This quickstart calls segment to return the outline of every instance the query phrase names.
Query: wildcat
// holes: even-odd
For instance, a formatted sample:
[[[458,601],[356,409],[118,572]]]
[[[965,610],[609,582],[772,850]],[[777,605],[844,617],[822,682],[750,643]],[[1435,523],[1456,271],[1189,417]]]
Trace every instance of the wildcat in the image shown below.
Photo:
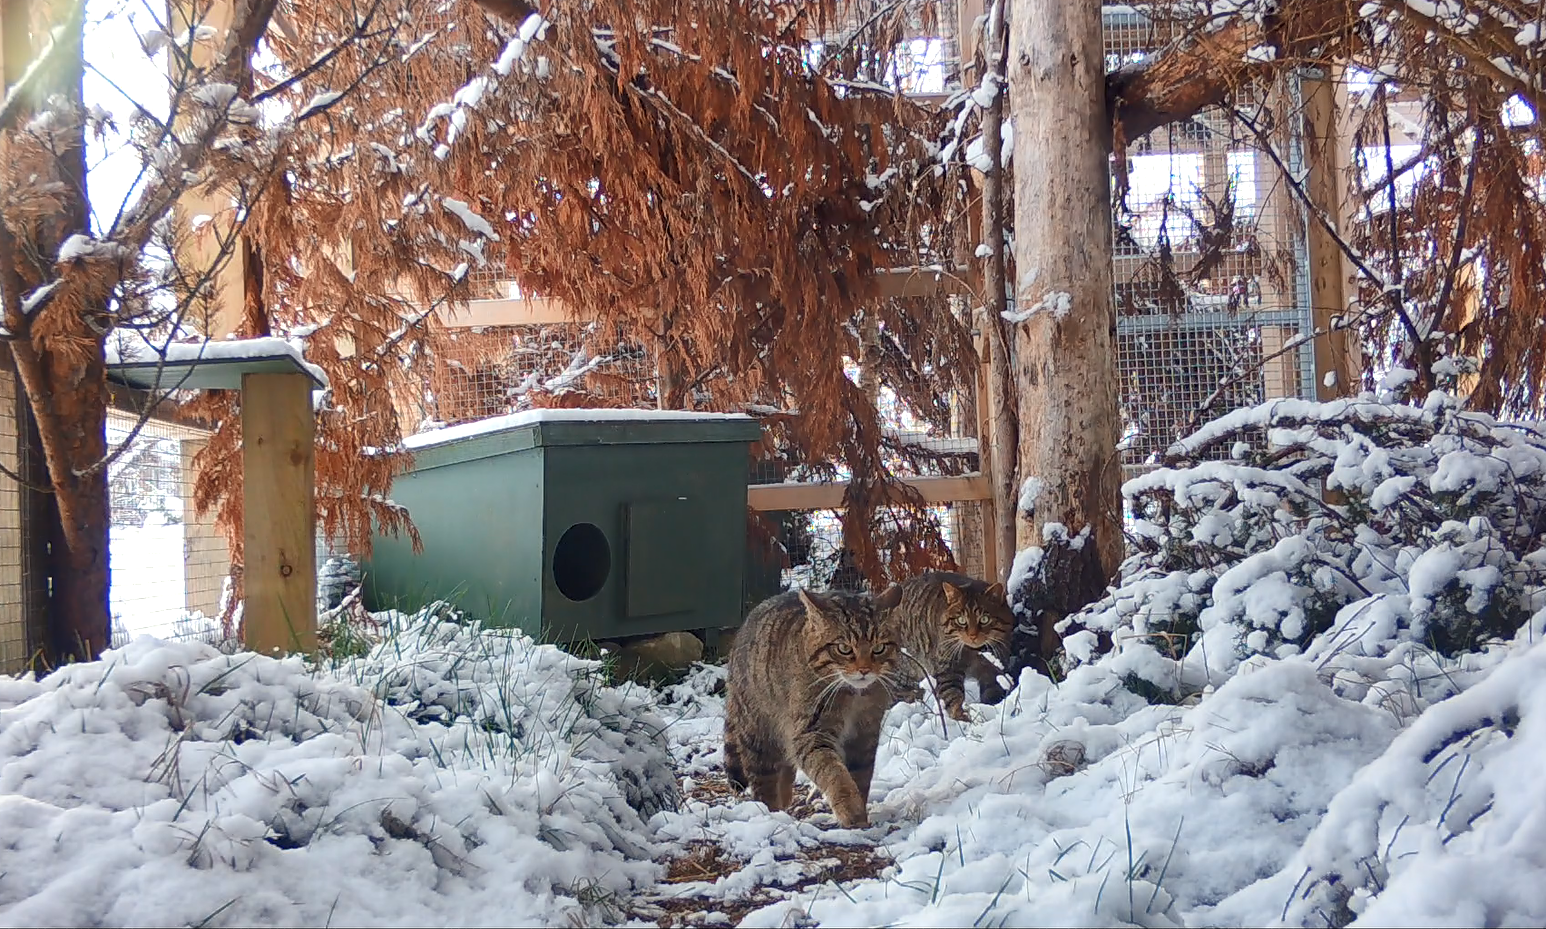
[[[799,589],[778,595],[754,607],[735,637],[728,663],[724,756],[729,781],[737,791],[751,786],[754,798],[775,811],[791,804],[796,767],[805,773],[827,799],[841,827],[866,827],[868,799],[882,719],[895,700],[893,689],[901,653],[886,615],[901,599],[902,589],[894,584],[878,596]]]
[[[1007,694],[998,681],[999,670],[980,653],[985,647],[1002,656],[1007,648],[1016,621],[1004,597],[1002,584],[993,584],[951,572],[930,571],[903,582],[901,604],[895,609],[893,624],[901,643],[912,660],[906,660],[909,679],[915,679],[920,669],[934,678],[937,697],[952,718],[966,721],[964,681],[969,676],[977,680],[984,703],[996,704]],[[915,700],[922,693],[916,687],[900,689],[906,700]]]

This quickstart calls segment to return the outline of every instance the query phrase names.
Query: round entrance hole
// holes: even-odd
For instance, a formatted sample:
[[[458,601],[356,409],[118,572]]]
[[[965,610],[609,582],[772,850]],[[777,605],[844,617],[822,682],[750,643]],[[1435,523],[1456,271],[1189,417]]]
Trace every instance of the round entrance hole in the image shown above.
[[[588,600],[597,594],[609,576],[611,564],[610,546],[603,532],[595,525],[588,523],[578,523],[568,528],[559,539],[553,555],[552,574],[556,586],[565,597],[576,602]]]

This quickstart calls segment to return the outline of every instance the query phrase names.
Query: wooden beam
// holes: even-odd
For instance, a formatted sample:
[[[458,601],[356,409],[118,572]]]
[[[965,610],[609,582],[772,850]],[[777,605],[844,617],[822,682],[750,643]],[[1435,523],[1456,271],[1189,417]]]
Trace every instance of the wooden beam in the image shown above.
[[[965,265],[951,270],[911,267],[885,269],[877,272],[876,276],[879,281],[881,295],[886,298],[943,296],[948,294],[967,293],[972,290],[966,276],[972,272]]]
[[[541,297],[472,300],[462,307],[447,305],[437,309],[436,316],[442,325],[449,328],[476,328],[523,325],[547,325],[591,321],[595,315],[584,310],[579,311],[555,298]],[[951,271],[939,269],[910,267],[877,271],[881,295],[886,298],[927,297],[969,292],[972,288],[966,278],[970,270],[964,266]]]
[[[520,325],[544,325],[587,321],[594,317],[589,313],[576,311],[556,299],[543,297],[525,297],[512,299],[470,300],[465,307],[442,306],[436,313],[441,325],[452,328],[469,328]]]
[[[249,649],[265,654],[314,651],[316,644],[316,556],[314,495],[315,461],[311,379],[300,373],[243,375],[242,418],[243,439],[244,613],[244,641]]]
[[[844,507],[843,497],[848,487],[848,481],[818,483],[791,483],[752,485],[748,487],[748,504],[751,509],[761,512],[788,510],[839,509]],[[905,477],[898,480],[917,491],[925,504],[936,504],[987,500],[990,496],[987,480],[982,474],[945,477]]]
[[[236,215],[236,198],[230,190],[213,181],[185,191],[173,207],[172,220],[177,234],[178,258],[193,275],[225,262],[210,282],[215,297],[206,305],[193,301],[187,293],[178,293],[180,299],[189,301],[185,320],[212,338],[219,338],[241,331],[245,298],[245,258],[239,237],[225,255],[218,240],[229,235]],[[234,0],[211,0],[206,4],[190,0],[170,0],[168,7],[172,35],[183,35],[195,24],[215,31],[191,44],[191,63],[195,68],[213,68],[227,38],[235,12]],[[168,76],[175,85],[186,80],[179,55],[167,55]],[[189,119],[192,109],[185,104],[173,114],[179,129]],[[195,230],[193,220],[201,215],[211,218]]]

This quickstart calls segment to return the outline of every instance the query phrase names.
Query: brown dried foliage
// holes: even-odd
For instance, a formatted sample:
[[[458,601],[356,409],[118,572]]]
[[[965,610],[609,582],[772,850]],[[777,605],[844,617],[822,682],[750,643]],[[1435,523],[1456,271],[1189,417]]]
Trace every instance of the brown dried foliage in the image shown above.
[[[330,372],[335,387],[319,427],[319,507],[326,529],[365,551],[374,520],[389,530],[410,525],[387,501],[406,398],[447,382],[446,344],[423,309],[437,300],[466,298],[465,266],[504,266],[524,290],[590,309],[600,321],[577,345],[598,356],[625,344],[639,347],[662,371],[655,385],[595,369],[573,390],[530,392],[530,405],[616,404],[791,411],[768,422],[780,455],[813,475],[852,474],[844,536],[865,575],[878,580],[887,549],[894,574],[949,561],[943,543],[904,518],[891,533],[877,523],[901,449],[886,440],[869,397],[843,373],[844,358],[860,358],[860,321],[869,313],[881,319],[880,376],[923,418],[943,424],[951,391],[970,393],[975,361],[968,329],[945,300],[881,300],[873,270],[914,263],[956,265],[972,250],[963,233],[972,187],[959,161],[936,174],[927,144],[943,127],[922,110],[874,88],[903,32],[933,15],[932,4],[745,3],[600,0],[588,6],[550,4],[546,31],[507,77],[489,68],[533,6],[517,0],[447,3],[387,0],[369,8],[393,26],[326,58],[313,77],[280,93],[299,108],[319,88],[349,91],[342,105],[284,138],[283,172],[265,180],[248,225],[262,249],[261,302],[249,325],[281,333],[310,328],[310,355]],[[1384,26],[1362,17],[1362,0],[1287,0],[1260,21],[1178,5],[1154,10],[1175,37],[1150,64],[1122,69],[1107,82],[1117,160],[1139,135],[1210,104],[1235,105],[1297,65],[1386,64],[1411,88],[1446,87],[1432,113],[1430,146],[1457,137],[1454,113],[1464,113],[1476,177],[1468,196],[1453,167],[1431,173],[1390,236],[1375,224],[1350,244],[1389,271],[1407,254],[1448,254],[1459,240],[1471,271],[1438,261],[1403,279],[1409,301],[1433,303],[1427,321],[1480,363],[1477,405],[1538,408],[1544,365],[1535,319],[1546,239],[1526,144],[1536,133],[1503,127],[1497,116],[1508,93],[1531,95],[1540,62],[1506,45],[1505,3],[1478,4],[1479,28],[1432,21],[1393,1]],[[268,39],[286,69],[299,70],[353,29],[361,7],[281,0],[287,30]],[[199,486],[200,503],[220,505],[233,526],[234,400],[211,396],[207,411],[223,423]],[[1406,353],[1429,351],[1405,317],[1382,292],[1363,294],[1371,338],[1384,345],[1405,329]],[[424,118],[479,76],[489,80],[451,140],[446,115]],[[498,231],[498,241],[483,241],[444,204],[459,199]],[[803,48],[812,34],[827,36],[825,58],[811,66]],[[490,367],[479,376],[509,391],[508,376]],[[456,408],[430,414],[456,420],[488,411]],[[1246,58],[1259,45],[1275,49],[1271,62]]]
[[[247,224],[263,254],[262,305],[276,335],[307,327],[309,356],[332,374],[333,391],[319,424],[319,509],[326,530],[367,551],[372,518],[388,528],[408,525],[382,500],[398,459],[366,450],[395,448],[405,425],[391,397],[411,397],[446,379],[445,342],[422,311],[434,299],[465,299],[464,265],[503,264],[523,290],[593,309],[598,319],[584,343],[593,356],[626,344],[642,346],[664,371],[662,406],[735,410],[751,405],[799,411],[780,431],[806,466],[831,473],[839,462],[853,473],[844,534],[866,576],[884,574],[879,549],[889,549],[896,573],[950,562],[937,530],[872,533],[890,476],[887,443],[870,400],[843,372],[844,357],[860,357],[856,319],[878,313],[886,333],[879,365],[909,403],[933,422],[949,418],[945,398],[975,371],[969,333],[943,301],[880,299],[872,271],[909,262],[919,223],[932,223],[935,256],[955,247],[937,206],[958,193],[920,170],[933,127],[922,110],[865,85],[890,53],[874,37],[900,21],[870,23],[817,71],[801,57],[809,34],[843,29],[835,3],[597,2],[587,8],[553,4],[546,32],[509,76],[495,79],[490,67],[523,19],[520,3],[440,4],[395,0],[409,23],[394,36],[345,48],[289,95],[297,107],[318,87],[352,88],[337,116],[314,120],[286,140],[285,174],[268,183]],[[279,6],[291,29],[268,39],[284,66],[295,71],[352,27],[351,5],[287,2]],[[232,397],[205,400],[223,428],[207,452],[197,498],[234,524],[235,417]],[[417,131],[427,112],[479,75],[493,79],[453,141],[442,118]],[[617,403],[645,400],[600,369],[588,374],[589,394],[534,391],[527,403],[559,406],[609,393]],[[496,228],[499,240],[481,243],[443,200],[458,199]],[[478,376],[508,389],[491,367]]]

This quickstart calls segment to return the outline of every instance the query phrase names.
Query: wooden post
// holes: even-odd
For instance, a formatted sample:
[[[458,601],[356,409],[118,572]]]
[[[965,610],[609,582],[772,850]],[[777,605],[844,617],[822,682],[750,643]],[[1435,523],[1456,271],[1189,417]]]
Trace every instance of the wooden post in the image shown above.
[[[212,278],[210,300],[191,302],[185,320],[213,339],[240,332],[245,298],[246,256],[239,240],[229,249],[221,249],[220,240],[230,235],[235,220],[236,206],[232,193],[214,181],[185,191],[173,208],[173,221],[180,235],[192,232],[186,239],[178,257],[194,275],[224,260],[224,265]],[[185,34],[192,24],[216,30],[212,37],[192,43],[191,62],[196,68],[210,68],[223,45],[235,13],[233,0],[213,0],[205,5],[191,0],[169,0],[168,9],[173,35]],[[185,80],[179,55],[168,55],[169,78],[176,83]],[[204,215],[211,219],[194,232],[193,219]],[[188,106],[181,107],[176,115],[180,124],[188,118]]]
[[[1006,292],[1006,261],[1000,246],[1004,236],[1004,218],[1009,194],[1004,185],[1001,130],[1006,109],[1006,93],[997,94],[982,120],[984,145],[990,167],[981,177],[981,210],[968,213],[969,238],[974,243],[989,243],[995,251],[973,265],[973,288],[984,297],[981,316],[971,321],[980,335],[975,344],[982,366],[978,374],[979,468],[994,488],[993,498],[983,509],[985,579],[1006,582],[1015,555],[1017,431],[1009,343],[1003,313],[1008,307]],[[974,69],[975,80],[967,78],[966,84],[981,83],[985,70],[1002,74],[1007,40],[1004,3],[1008,0],[1001,0],[985,11],[983,0],[964,0],[959,9],[960,48],[964,67],[982,52],[983,69]],[[978,18],[983,20],[981,29],[975,28]]]
[[[1349,264],[1339,244],[1317,219],[1307,217],[1307,243],[1313,328],[1327,332],[1313,341],[1317,398],[1324,401],[1353,395],[1359,388],[1362,364],[1356,329],[1332,329],[1335,318],[1348,313]],[[1344,235],[1348,228],[1342,196],[1350,154],[1345,147],[1347,139],[1339,129],[1337,87],[1324,73],[1306,76],[1302,83],[1304,102],[1304,136],[1307,165],[1306,191],[1314,207],[1325,215]]]
[[[975,341],[979,359],[976,383],[976,402],[979,471],[987,478],[991,488],[996,474],[992,468],[992,443],[996,440],[992,418],[992,378],[995,374],[991,366],[987,337],[980,331]],[[1005,582],[1009,565],[1004,563],[999,543],[1006,533],[1009,540],[1013,539],[1012,523],[1004,532],[1000,532],[996,498],[984,502],[979,508],[981,514],[982,578],[991,581]],[[1012,548],[1008,555],[1012,562],[1013,554]]]
[[[242,375],[244,551],[244,641],[251,650],[267,654],[316,649],[316,559],[314,493],[315,453],[311,379],[300,373]]]

